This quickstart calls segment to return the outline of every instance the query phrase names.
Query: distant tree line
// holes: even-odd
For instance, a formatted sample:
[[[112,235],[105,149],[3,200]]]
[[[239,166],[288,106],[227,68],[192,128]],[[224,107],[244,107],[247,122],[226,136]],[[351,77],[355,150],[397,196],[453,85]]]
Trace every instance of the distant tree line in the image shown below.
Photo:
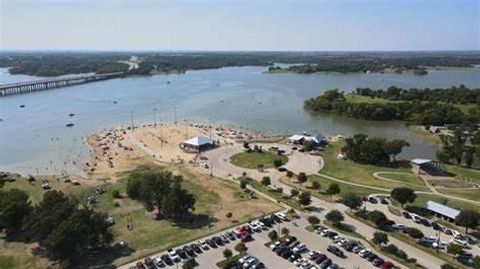
[[[480,105],[480,89],[470,89],[463,85],[457,86],[453,86],[449,88],[439,88],[431,89],[427,88],[423,89],[419,89],[413,88],[409,89],[405,89],[393,86],[388,87],[386,90],[381,89],[375,90],[368,88],[357,88],[355,91],[356,94],[362,96],[367,96],[373,98],[380,98],[395,101],[412,101],[435,102],[441,102],[453,104],[475,104]]]
[[[402,73],[405,71],[413,71],[415,75],[425,75],[428,73],[425,67],[471,67],[479,62],[479,58],[467,58],[456,55],[415,55],[404,56],[400,55],[388,57],[359,57],[342,55],[340,56],[320,59],[303,64],[289,66],[284,68],[276,67],[272,67],[270,71],[284,70],[296,73],[308,74],[318,72],[338,72],[342,73],[363,72],[383,72],[389,69],[393,70],[397,73]]]
[[[134,75],[149,75],[156,72],[183,72],[190,70],[217,68],[233,66],[271,66],[272,70],[283,68],[273,66],[274,63],[297,64],[286,68],[289,71],[300,73],[309,73],[322,71],[343,72],[381,72],[389,67],[400,73],[406,70],[413,70],[415,74],[421,75],[426,73],[425,67],[445,66],[468,67],[480,62],[480,54],[476,52],[341,52],[235,52],[230,52],[36,52],[32,53],[24,52],[6,52],[0,53],[0,67],[11,67],[10,72],[16,74],[23,74],[43,76],[53,76],[94,72],[98,73],[123,72]],[[120,62],[128,59],[133,55],[137,56],[141,61],[138,69],[128,70],[128,65]]]
[[[328,113],[333,113],[361,119],[385,121],[390,120],[398,120],[409,121],[419,125],[432,125],[441,126],[447,124],[457,124],[469,122],[474,124],[480,122],[480,106],[472,107],[468,112],[464,112],[459,108],[452,104],[447,104],[442,102],[417,100],[413,101],[377,102],[348,101],[345,97],[343,92],[339,92],[338,89],[325,91],[322,95],[304,101],[304,107],[310,111]],[[452,91],[451,95],[456,95]]]
[[[352,137],[346,138],[346,145],[342,149],[347,158],[355,162],[363,164],[386,165],[390,165],[396,161],[396,156],[401,153],[404,147],[409,146],[409,143],[404,140],[396,139],[389,141],[384,138],[378,137],[373,137],[369,138],[368,135],[362,134],[356,134]]]

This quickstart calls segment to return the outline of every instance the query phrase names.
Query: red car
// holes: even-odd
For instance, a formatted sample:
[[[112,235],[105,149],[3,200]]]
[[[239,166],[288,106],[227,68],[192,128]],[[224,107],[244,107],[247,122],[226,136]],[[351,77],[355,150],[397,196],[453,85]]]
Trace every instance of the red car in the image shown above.
[[[381,267],[381,269],[389,269],[393,268],[393,264],[392,263],[387,261],[388,262],[384,262]]]

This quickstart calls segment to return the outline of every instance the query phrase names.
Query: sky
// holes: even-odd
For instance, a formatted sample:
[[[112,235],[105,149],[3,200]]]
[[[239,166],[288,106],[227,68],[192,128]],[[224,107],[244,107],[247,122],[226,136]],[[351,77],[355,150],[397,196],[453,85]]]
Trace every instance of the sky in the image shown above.
[[[443,50],[480,50],[480,0],[247,0],[16,0],[0,0],[0,50],[263,50],[286,51],[368,51]]]

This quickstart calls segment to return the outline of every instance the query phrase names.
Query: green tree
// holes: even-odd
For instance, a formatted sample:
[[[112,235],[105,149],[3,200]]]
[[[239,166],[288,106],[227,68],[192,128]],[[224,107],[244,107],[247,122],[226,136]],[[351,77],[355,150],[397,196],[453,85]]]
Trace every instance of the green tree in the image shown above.
[[[329,187],[327,188],[326,193],[327,195],[331,195],[332,196],[337,194],[340,193],[341,189],[340,191],[340,186],[336,183],[330,183]]]
[[[372,239],[372,242],[378,245],[380,245],[385,244],[389,242],[388,235],[386,233],[382,232],[375,232]]]
[[[248,182],[249,181],[245,179],[241,179],[240,182],[240,186],[242,189],[246,189]]]
[[[307,221],[313,226],[318,225],[320,223],[320,219],[317,217],[313,215],[309,216],[308,215]]]
[[[283,165],[283,161],[280,159],[274,159],[274,162],[273,160],[274,167],[278,167],[277,168]]]
[[[77,208],[77,202],[69,198],[63,192],[53,190],[45,193],[41,202],[35,206],[32,212],[26,220],[22,229],[24,237],[30,240],[43,240],[62,222],[75,212]]]
[[[307,176],[305,172],[300,172],[297,176],[297,180],[301,183],[303,183],[307,181],[308,180]]]
[[[246,252],[248,248],[247,247],[243,242],[241,242],[237,244],[234,248],[237,252],[242,253]]]
[[[293,187],[290,191],[290,193],[292,197],[296,197],[299,193],[300,192],[296,189],[293,189]]]
[[[413,227],[408,227],[406,231],[408,235],[412,237],[412,238],[419,239],[423,237],[424,237],[424,236],[423,232],[418,229]]]
[[[397,161],[396,160],[397,155],[401,153],[404,147],[409,147],[410,145],[407,141],[398,139],[394,139],[394,140],[386,142],[384,146],[387,154],[390,155],[393,161]]]
[[[284,236],[288,237],[290,233],[290,230],[288,228],[284,227],[281,229],[281,234]]]
[[[413,190],[409,188],[403,187],[398,187],[400,188],[395,188],[392,190],[390,195],[392,199],[393,199],[399,202],[401,205],[403,207],[405,203],[410,202],[408,203],[413,203],[417,196]]]
[[[21,230],[22,223],[25,218],[31,213],[32,207],[29,201],[29,197],[27,193],[21,190],[15,189],[10,189],[12,190],[4,191],[0,190],[0,229],[6,229],[8,234],[13,234]]]
[[[304,191],[298,195],[299,203],[304,206],[308,206],[311,202],[311,196],[310,192]]]
[[[355,210],[362,206],[363,202],[362,198],[359,196],[353,193],[346,193],[342,198],[342,203],[344,204],[352,210]]]
[[[233,255],[232,251],[228,248],[226,248],[225,250],[224,248],[223,255],[225,258],[229,258]]]
[[[271,183],[271,181],[270,177],[266,176],[264,176],[261,181],[262,184],[266,186],[269,186]]]
[[[480,223],[480,213],[477,212],[472,210],[462,210],[457,216],[455,220],[456,224],[458,225],[466,228],[466,232],[467,234],[469,228],[473,229],[477,227]]]
[[[319,190],[321,187],[320,183],[316,180],[312,181],[312,189],[317,190]]]
[[[117,198],[115,199],[121,198],[121,195],[119,190],[117,189],[113,189],[111,193],[113,198]]]
[[[445,263],[446,264],[441,265],[441,269],[457,269],[457,268],[449,264]]]
[[[387,223],[388,219],[383,212],[376,210],[374,210],[368,214],[367,219],[372,222],[378,227],[382,227]]]
[[[228,212],[226,215],[226,216],[229,220],[233,215],[232,212]]]
[[[478,255],[474,257],[473,260],[473,264],[475,268],[480,268],[480,255],[479,257]]]
[[[106,215],[97,213],[91,210],[85,209],[80,209],[72,213],[69,217],[58,224],[48,236],[43,243],[45,247],[47,256],[52,260],[57,261],[71,261],[86,253],[87,246],[103,246],[109,243],[113,240],[113,236],[109,230],[108,224],[105,221]]]
[[[274,230],[273,230],[269,232],[268,235],[268,236],[271,241],[277,240],[278,238],[278,233]]]
[[[453,255],[455,259],[455,256],[463,252],[463,246],[453,243],[451,243],[447,245],[447,252]]]
[[[336,210],[332,210],[325,215],[326,220],[330,221],[331,222],[335,225],[339,225],[344,219],[344,217],[342,213],[340,211]]]
[[[316,149],[317,145],[317,143],[316,142],[312,140],[307,140],[309,141],[304,141],[303,146],[303,150],[307,152],[311,151],[315,149]]]
[[[292,178],[294,174],[293,173],[292,171],[288,170],[286,172],[286,176],[290,178]]]
[[[160,209],[162,215],[168,218],[173,218],[173,219],[184,216],[190,209],[194,210],[194,207],[196,200],[193,194],[190,194],[186,189],[182,189],[179,181],[175,181],[170,189],[166,195],[163,195],[163,197]]]

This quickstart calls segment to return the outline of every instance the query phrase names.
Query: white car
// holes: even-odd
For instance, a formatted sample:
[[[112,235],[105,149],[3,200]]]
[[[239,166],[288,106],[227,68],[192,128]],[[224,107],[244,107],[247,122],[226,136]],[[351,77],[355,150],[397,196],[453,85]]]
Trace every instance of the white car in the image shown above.
[[[303,244],[299,244],[293,248],[292,251],[295,253],[301,252],[306,250],[306,246]]]
[[[293,262],[294,265],[298,267],[299,266],[304,262],[307,261],[303,258],[299,258]]]
[[[259,225],[255,222],[251,222],[250,221],[249,226],[253,231],[260,232],[262,229],[260,225]]]
[[[242,257],[238,260],[239,262],[239,263],[243,264],[245,262],[249,259],[253,257],[249,255],[246,255]]]
[[[200,246],[203,250],[209,250],[210,248],[207,243],[203,240],[199,240],[198,242]]]
[[[311,251],[308,253],[308,257],[311,259],[316,256],[320,254],[319,253],[318,251]]]
[[[285,221],[286,219],[286,214],[281,212],[279,212],[274,215],[277,216],[280,220]]]
[[[358,253],[359,256],[362,257],[362,258],[367,256],[371,251],[368,249],[364,249],[359,252]]]
[[[320,234],[320,235],[324,236],[324,237],[328,235],[329,231],[329,229],[325,229],[321,231]]]
[[[408,229],[408,226],[407,226],[403,224],[394,224],[391,226],[394,230],[398,231],[402,231],[402,232]]]
[[[433,248],[444,249],[442,250],[447,250],[447,245],[448,245],[447,243],[443,241],[438,241],[440,242],[434,242],[432,245]]]
[[[457,237],[455,238],[453,238],[450,242],[461,245],[461,246],[466,247],[468,246],[468,244],[466,240],[463,240]]]

